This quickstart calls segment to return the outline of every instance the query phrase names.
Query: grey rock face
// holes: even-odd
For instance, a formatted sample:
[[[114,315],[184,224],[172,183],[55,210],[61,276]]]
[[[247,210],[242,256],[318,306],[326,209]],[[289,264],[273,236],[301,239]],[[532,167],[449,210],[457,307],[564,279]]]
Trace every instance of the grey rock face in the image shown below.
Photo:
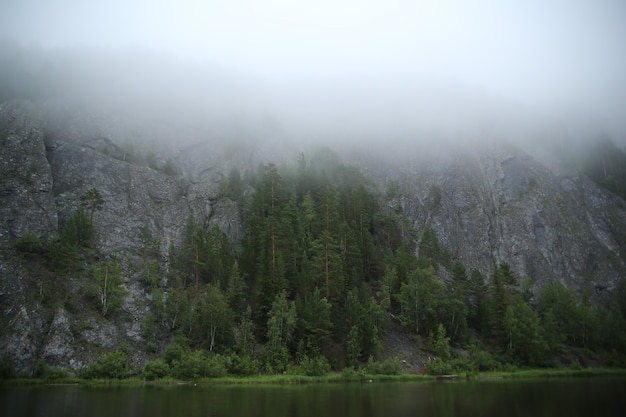
[[[71,367],[72,361],[76,356],[74,345],[75,340],[71,330],[71,320],[64,308],[59,308],[55,311],[53,320],[49,327],[48,333],[45,339],[44,346],[42,350],[42,358],[48,363],[54,363],[64,367]]]
[[[53,181],[44,143],[44,125],[33,104],[23,101],[14,101],[0,105],[0,144],[2,151],[0,162],[0,244],[5,245],[12,239],[31,233],[39,235],[56,233],[57,228],[57,215],[54,198],[52,194]]]
[[[143,338],[143,319],[150,314],[150,292],[142,282],[142,232],[148,231],[158,244],[158,261],[161,272],[168,271],[168,247],[181,241],[189,217],[204,225],[217,224],[235,243],[244,234],[241,207],[229,199],[219,199],[220,182],[234,164],[242,171],[255,168],[266,156],[224,160],[224,155],[208,144],[186,146],[172,153],[170,169],[163,169],[167,155],[156,155],[157,165],[140,163],[140,157],[123,149],[124,128],[92,118],[77,118],[51,123],[40,108],[28,102],[14,101],[0,105],[0,306],[1,312],[0,355],[12,358],[18,372],[30,372],[38,357],[53,365],[80,370],[101,352],[124,344],[129,348],[133,361],[139,365],[146,358],[146,344]],[[560,281],[571,287],[593,289],[598,300],[603,300],[626,269],[626,204],[614,195],[601,189],[582,175],[552,170],[515,147],[500,144],[489,149],[458,149],[452,152],[387,161],[379,155],[353,154],[345,156],[347,163],[355,163],[383,191],[393,179],[400,192],[385,201],[391,210],[400,205],[415,231],[431,226],[454,257],[488,275],[495,263],[508,262],[520,278],[531,278],[535,290],[549,282]],[[37,287],[36,278],[11,247],[16,240],[28,234],[56,238],[67,220],[80,205],[80,196],[93,187],[99,190],[104,200],[103,209],[94,213],[95,252],[102,260],[114,255],[121,259],[126,298],[115,320],[96,316],[88,316],[60,307],[43,307],[29,291]],[[77,291],[73,282],[68,292]]]
[[[56,236],[58,229],[58,220],[56,206],[52,190],[53,182],[44,144],[44,124],[35,106],[25,100],[0,104],[0,304],[3,330],[0,334],[0,355],[7,354],[15,359],[15,367],[18,372],[28,372],[33,361],[37,357],[39,348],[38,342],[42,340],[46,325],[45,314],[38,306],[27,305],[25,292],[30,278],[10,252],[10,248],[16,239],[29,234],[40,236]]]
[[[133,163],[106,133],[106,124],[89,121],[70,122],[52,135],[46,135],[46,122],[41,109],[28,102],[14,101],[0,106],[0,299],[2,303],[2,321],[7,323],[0,337],[0,354],[14,358],[17,372],[31,372],[35,361],[41,357],[51,364],[79,370],[102,350],[127,344],[134,360],[139,363],[145,358],[142,322],[149,313],[149,292],[141,282],[142,230],[147,230],[159,244],[159,262],[163,270],[167,270],[169,246],[179,242],[190,217],[203,224],[216,224],[234,238],[241,236],[241,217],[236,205],[228,201],[218,201],[221,174],[206,167],[195,171],[204,173],[191,181],[181,176],[167,174],[144,165]],[[127,295],[120,314],[114,322],[95,317],[79,317],[62,309],[51,311],[33,302],[27,291],[37,286],[36,277],[30,276],[25,264],[12,250],[13,242],[26,235],[57,237],[68,219],[81,204],[80,196],[94,187],[102,194],[104,202],[101,210],[94,213],[94,245],[97,256],[104,259],[115,254],[121,261]]]
[[[600,188],[584,176],[573,173],[556,173],[515,147],[500,144],[487,150],[465,149],[459,152],[389,165],[368,161],[358,162],[370,166],[371,177],[383,188],[391,179],[400,183],[400,197],[389,203],[401,205],[416,230],[429,226],[434,229],[445,246],[451,250],[453,258],[461,260],[467,265],[479,268],[487,276],[495,263],[508,262],[521,279],[531,279],[534,290],[550,282],[559,281],[574,288],[594,290],[598,300],[605,299],[608,292],[625,272],[625,264],[623,243],[626,239],[626,211],[624,203],[620,198]]]

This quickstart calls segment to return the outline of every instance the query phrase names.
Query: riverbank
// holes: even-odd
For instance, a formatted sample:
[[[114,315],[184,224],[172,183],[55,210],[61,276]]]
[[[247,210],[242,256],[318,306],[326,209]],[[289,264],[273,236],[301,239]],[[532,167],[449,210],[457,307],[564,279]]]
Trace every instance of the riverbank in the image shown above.
[[[242,377],[228,376],[217,378],[206,378],[189,381],[167,378],[150,381],[138,378],[118,379],[94,379],[72,378],[49,379],[31,378],[19,378],[0,381],[0,387],[30,386],[45,385],[89,385],[93,386],[102,385],[110,386],[173,385],[211,385],[260,385],[283,384],[357,383],[392,382],[407,382],[458,381],[500,379],[591,377],[611,376],[626,377],[626,369],[613,368],[558,369],[528,369],[509,372],[488,372],[469,375],[448,375],[444,376],[407,374],[387,375],[369,375],[355,372],[351,374],[341,373],[332,373],[322,376],[307,376],[286,374],[274,375],[259,375]]]

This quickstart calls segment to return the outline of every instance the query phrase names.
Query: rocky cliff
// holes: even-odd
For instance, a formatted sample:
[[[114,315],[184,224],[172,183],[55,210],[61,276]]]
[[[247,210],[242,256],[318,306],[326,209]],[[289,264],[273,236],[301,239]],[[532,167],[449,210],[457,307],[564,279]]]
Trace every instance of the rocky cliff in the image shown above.
[[[79,370],[99,353],[114,346],[128,346],[136,365],[144,362],[147,348],[142,334],[143,318],[150,313],[150,293],[142,282],[146,231],[158,244],[155,255],[163,280],[169,265],[169,246],[180,241],[190,216],[203,225],[216,224],[235,242],[242,235],[243,213],[240,205],[219,195],[222,181],[232,167],[255,170],[258,163],[285,157],[288,151],[278,154],[275,147],[266,143],[233,147],[205,132],[169,125],[159,131],[167,142],[151,143],[149,138],[155,127],[141,131],[110,119],[78,113],[60,120],[51,109],[25,101],[10,101],[0,105],[0,296],[1,316],[0,355],[12,361],[19,372],[31,372],[38,357],[53,365]],[[626,271],[626,206],[622,199],[602,189],[579,173],[546,166],[519,148],[499,141],[479,148],[466,145],[440,153],[409,149],[398,159],[391,159],[363,149],[342,155],[346,162],[357,165],[380,191],[381,201],[391,210],[403,209],[415,231],[431,226],[454,257],[488,275],[494,263],[508,262],[519,277],[531,279],[534,290],[549,282],[560,281],[573,288],[591,290],[600,303]],[[16,255],[15,242],[29,234],[57,239],[63,226],[80,204],[80,196],[94,187],[101,193],[104,203],[94,216],[94,254],[102,259],[115,255],[121,260],[126,298],[115,321],[80,313],[80,305],[68,303],[49,306],[37,292],[38,273],[26,259]],[[54,280],[67,280],[67,299],[74,290],[72,279],[60,273]]]

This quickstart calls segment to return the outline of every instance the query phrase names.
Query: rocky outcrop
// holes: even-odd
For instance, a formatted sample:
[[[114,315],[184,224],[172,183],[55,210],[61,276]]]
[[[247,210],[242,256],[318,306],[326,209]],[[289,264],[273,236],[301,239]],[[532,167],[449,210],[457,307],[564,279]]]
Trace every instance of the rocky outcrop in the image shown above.
[[[145,245],[141,235],[147,231],[158,244],[158,260],[162,270],[167,271],[169,246],[180,241],[189,217],[203,224],[215,223],[232,237],[242,236],[241,216],[235,203],[217,198],[222,176],[217,171],[192,180],[133,162],[107,133],[105,125],[88,120],[70,121],[61,129],[55,129],[51,134],[43,109],[25,101],[10,101],[0,107],[0,289],[3,331],[0,337],[0,354],[14,358],[18,372],[31,372],[35,359],[42,357],[53,364],[77,370],[94,358],[95,351],[125,344],[137,350],[136,360],[139,364],[145,356],[142,335],[143,318],[150,313],[148,306],[149,292],[141,282],[142,251]],[[16,256],[12,245],[19,239],[29,234],[55,239],[68,219],[81,203],[80,196],[94,187],[102,194],[104,202],[101,209],[94,214],[94,245],[97,256],[104,259],[114,255],[122,260],[127,296],[120,315],[115,322],[68,313],[62,308],[52,311],[35,302],[38,298],[26,293],[38,285],[25,260]]]
[[[599,187],[584,176],[565,170],[551,170],[520,149],[503,143],[497,143],[485,148],[468,148],[442,154],[431,154],[427,157],[392,165],[369,160],[359,160],[359,164],[369,166],[370,176],[383,188],[392,180],[400,185],[399,195],[387,203],[391,206],[400,205],[417,231],[429,226],[436,231],[443,244],[449,248],[454,258],[479,269],[487,276],[495,263],[508,262],[521,279],[530,279],[535,290],[550,282],[559,281],[570,287],[592,290],[598,300],[605,300],[608,293],[625,273],[626,243],[626,210],[623,201],[617,196]]]
[[[223,144],[212,146],[206,132],[180,132],[188,139],[178,147],[174,136],[167,146],[150,150],[148,157],[127,146],[127,137],[142,136],[109,120],[81,115],[59,119],[52,116],[54,112],[22,100],[0,104],[0,305],[1,311],[0,356],[10,356],[19,372],[31,372],[37,359],[78,371],[102,351],[124,344],[137,365],[145,359],[146,344],[143,338],[143,319],[150,314],[150,293],[141,280],[145,231],[158,243],[156,258],[164,277],[167,270],[169,246],[180,241],[190,216],[203,225],[217,224],[235,243],[243,234],[241,205],[219,196],[221,182],[233,166],[253,170],[275,152],[246,148],[239,154]],[[357,164],[382,192],[393,182],[398,192],[383,199],[391,211],[401,207],[415,231],[431,226],[454,257],[488,275],[495,263],[508,262],[520,277],[531,279],[534,289],[557,280],[574,287],[592,290],[599,301],[603,300],[626,270],[626,206],[621,199],[602,189],[582,175],[562,169],[552,170],[516,147],[499,142],[480,149],[464,146],[411,158],[409,151],[391,161],[379,153],[353,152],[344,154],[345,162]],[[127,297],[114,321],[97,316],[85,315],[62,306],[44,306],[36,294],[38,276],[23,258],[17,257],[12,245],[27,234],[57,238],[68,218],[80,206],[80,196],[95,187],[103,197],[102,209],[94,214],[96,256],[105,259],[115,254],[121,260]],[[69,298],[78,284],[67,282]]]

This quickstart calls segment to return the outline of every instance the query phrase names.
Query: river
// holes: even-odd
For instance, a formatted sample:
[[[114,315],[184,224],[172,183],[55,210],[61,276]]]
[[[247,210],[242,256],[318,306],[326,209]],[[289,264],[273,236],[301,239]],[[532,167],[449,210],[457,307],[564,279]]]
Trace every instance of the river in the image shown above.
[[[297,385],[191,385],[115,387],[107,386],[48,386],[0,388],[0,416],[41,417],[72,416],[107,417],[144,416],[149,417],[172,416],[190,417],[203,416],[265,416],[356,417],[379,416],[480,416],[484,417],[543,416],[622,416],[626,407],[626,378],[593,377],[589,378],[571,378],[503,380],[484,380],[441,382],[394,382],[313,384]]]

